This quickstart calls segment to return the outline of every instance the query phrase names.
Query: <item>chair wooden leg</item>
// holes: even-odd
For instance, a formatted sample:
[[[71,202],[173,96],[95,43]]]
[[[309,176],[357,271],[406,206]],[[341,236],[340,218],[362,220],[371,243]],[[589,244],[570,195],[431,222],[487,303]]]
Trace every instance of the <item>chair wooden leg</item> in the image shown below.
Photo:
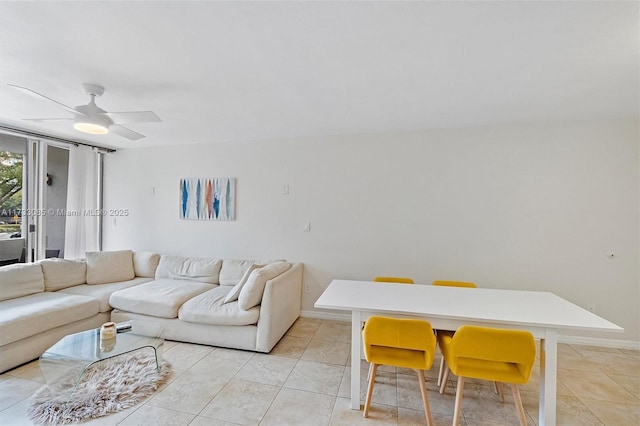
[[[426,386],[424,372],[423,370],[416,370],[420,387],[426,419],[427,421],[427,425],[430,426],[433,424],[428,396]]]
[[[500,402],[503,403],[504,403],[504,397],[503,388],[503,384],[500,382],[494,382],[494,386],[499,397]]]
[[[520,422],[520,426],[527,426],[527,423],[525,414],[518,386],[514,384],[512,384],[512,390],[515,404],[517,409]]]
[[[370,362],[367,376],[367,383],[371,380],[372,366],[372,365]]]
[[[445,366],[445,368],[442,380],[440,386],[439,394],[443,394],[446,387],[446,384],[448,380],[450,371],[448,367]]]
[[[437,385],[440,386],[442,381],[443,375],[444,374],[445,362],[444,357],[442,357],[441,360],[439,370]]]
[[[374,363],[371,363],[371,376],[369,380],[367,391],[364,408],[363,417],[367,418],[371,402],[377,369],[378,365]]]
[[[458,381],[456,393],[455,405],[453,422],[453,426],[458,426],[461,414],[461,406],[463,393],[464,383],[464,377],[458,376]]]

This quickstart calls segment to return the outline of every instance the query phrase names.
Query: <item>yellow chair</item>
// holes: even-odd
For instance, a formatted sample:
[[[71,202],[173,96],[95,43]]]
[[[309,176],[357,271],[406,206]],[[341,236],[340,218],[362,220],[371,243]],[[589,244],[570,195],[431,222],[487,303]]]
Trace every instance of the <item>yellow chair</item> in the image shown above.
[[[402,277],[384,277],[380,276],[374,278],[374,282],[398,283],[407,284],[414,284],[414,280],[410,278]]]
[[[432,425],[432,420],[424,375],[424,371],[431,368],[435,353],[436,339],[429,322],[425,320],[392,318],[379,316],[372,316],[367,320],[362,333],[365,359],[371,363],[372,368],[368,380],[368,385],[363,415],[367,418],[372,397],[376,374],[378,365],[386,365],[414,369],[417,373],[423,401],[424,409],[428,425]]]
[[[466,288],[477,288],[476,284],[472,282],[457,281],[443,280],[436,280],[431,283],[435,286],[448,286]],[[442,379],[444,374],[445,368],[444,370],[445,364],[444,358],[442,356],[439,369],[437,385],[441,387]],[[452,333],[447,331],[437,330],[437,333]],[[496,384],[496,389],[498,392],[498,388]]]
[[[440,394],[444,392],[450,370],[458,377],[454,414],[453,425],[457,425],[460,417],[461,405],[465,378],[473,378],[511,384],[513,395],[521,425],[526,426],[526,419],[518,387],[517,385],[526,384],[529,380],[536,357],[536,348],[533,335],[526,331],[501,329],[473,326],[462,326],[454,334],[444,333],[437,336],[439,345],[448,366],[440,388]]]
[[[436,286],[449,286],[458,287],[473,288],[477,288],[477,284],[470,282],[456,281],[440,280],[435,280],[437,281],[433,281],[433,285]]]

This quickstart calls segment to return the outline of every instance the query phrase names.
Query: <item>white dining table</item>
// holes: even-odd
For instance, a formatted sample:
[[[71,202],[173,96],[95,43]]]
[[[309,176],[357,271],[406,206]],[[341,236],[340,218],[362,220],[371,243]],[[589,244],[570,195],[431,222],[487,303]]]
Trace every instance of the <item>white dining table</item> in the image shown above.
[[[351,311],[351,409],[360,410],[360,360],[362,356],[361,329],[364,321],[371,315],[383,315],[401,317],[415,317],[428,319],[434,329],[455,331],[461,325],[471,325],[526,330],[532,333],[540,342],[539,426],[552,426],[556,424],[557,345],[558,330],[583,330],[622,332],[623,328],[549,292],[478,288],[463,288],[417,284],[413,285],[346,280],[332,281],[314,305],[316,308]]]

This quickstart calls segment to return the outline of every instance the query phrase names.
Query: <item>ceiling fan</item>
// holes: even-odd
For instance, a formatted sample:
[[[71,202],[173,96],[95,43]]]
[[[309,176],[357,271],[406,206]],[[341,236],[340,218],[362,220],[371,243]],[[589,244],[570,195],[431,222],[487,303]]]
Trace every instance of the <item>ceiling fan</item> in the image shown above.
[[[104,88],[99,85],[86,83],[81,85],[83,90],[91,99],[89,103],[72,108],[46,96],[27,88],[10,84],[7,85],[37,98],[52,102],[73,114],[74,118],[53,118],[23,119],[28,121],[41,122],[66,121],[74,121],[73,127],[77,130],[85,133],[94,134],[106,134],[110,132],[131,140],[138,140],[146,136],[119,125],[125,123],[156,122],[162,121],[156,114],[150,111],[107,112],[96,105],[95,98],[101,96],[104,92]]]

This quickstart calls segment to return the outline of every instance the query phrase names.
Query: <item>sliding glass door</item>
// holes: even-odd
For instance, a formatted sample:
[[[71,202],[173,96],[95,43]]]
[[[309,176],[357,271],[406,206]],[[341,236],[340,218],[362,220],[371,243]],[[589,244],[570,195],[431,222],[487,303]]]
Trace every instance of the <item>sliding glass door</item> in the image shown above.
[[[32,184],[29,193],[34,195],[30,200],[30,204],[33,208],[28,211],[29,220],[30,240],[32,244],[34,260],[53,257],[64,257],[66,218],[69,166],[69,145],[39,140],[30,140],[30,150],[29,154],[33,168]]]
[[[0,132],[0,266],[13,263],[26,262],[52,257],[83,258],[86,251],[99,250],[102,224],[101,179],[102,158],[98,151],[89,147],[38,139],[27,138]]]
[[[65,204],[67,185],[66,177],[68,166],[68,150],[63,146],[59,146],[41,140],[29,139],[27,146],[27,188],[26,206],[22,213],[23,229],[26,236],[27,255],[25,261],[32,261],[52,257],[62,257],[64,242],[64,211],[56,207],[60,206],[64,208]],[[56,175],[60,178],[54,187],[54,179]],[[65,164],[65,153],[67,160]]]

